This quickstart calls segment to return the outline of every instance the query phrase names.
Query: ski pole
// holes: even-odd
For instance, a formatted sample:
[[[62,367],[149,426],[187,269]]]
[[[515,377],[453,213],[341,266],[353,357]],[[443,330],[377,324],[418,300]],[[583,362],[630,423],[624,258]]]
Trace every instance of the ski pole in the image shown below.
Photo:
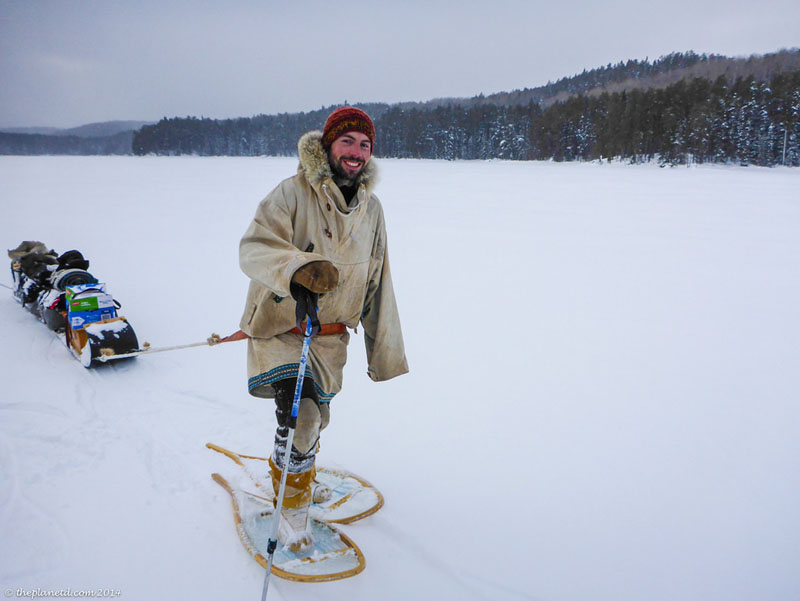
[[[283,503],[289,467],[291,450],[293,442],[303,383],[313,327],[311,318],[308,318],[306,325],[292,408],[288,428],[288,433],[283,461],[283,467],[275,509],[271,526],[271,533],[267,547],[268,559],[262,593],[261,601],[266,601],[270,575],[277,543],[277,536],[281,510]]]

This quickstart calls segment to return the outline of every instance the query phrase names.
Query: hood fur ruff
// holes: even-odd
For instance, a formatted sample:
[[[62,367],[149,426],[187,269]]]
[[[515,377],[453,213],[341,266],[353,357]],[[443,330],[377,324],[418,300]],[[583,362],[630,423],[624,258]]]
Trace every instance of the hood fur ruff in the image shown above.
[[[328,159],[328,154],[322,143],[322,131],[315,130],[306,133],[298,140],[298,153],[301,169],[312,186],[318,186],[327,178],[333,179],[333,174]],[[368,197],[378,182],[378,169],[375,159],[371,158],[359,175],[356,181],[357,185],[365,185]]]

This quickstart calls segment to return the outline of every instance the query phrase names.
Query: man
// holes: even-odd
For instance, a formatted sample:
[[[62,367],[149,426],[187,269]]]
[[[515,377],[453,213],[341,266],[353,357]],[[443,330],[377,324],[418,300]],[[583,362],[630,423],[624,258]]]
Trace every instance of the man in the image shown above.
[[[382,207],[372,192],[377,179],[377,166],[372,158],[376,131],[368,114],[347,105],[330,113],[323,130],[304,134],[298,142],[299,166],[296,175],[281,182],[261,203],[240,244],[240,267],[251,279],[245,311],[239,327],[250,336],[248,351],[249,392],[256,397],[275,399],[278,424],[270,466],[276,496],[281,477],[303,334],[302,318],[323,322],[311,344],[288,470],[285,497],[279,524],[279,540],[294,552],[304,552],[313,545],[308,516],[310,503],[324,501],[329,492],[314,483],[314,466],[320,431],[327,426],[330,416],[329,402],[341,387],[350,329],[363,325],[370,379],[384,381],[408,371],[386,249],[386,233]]]

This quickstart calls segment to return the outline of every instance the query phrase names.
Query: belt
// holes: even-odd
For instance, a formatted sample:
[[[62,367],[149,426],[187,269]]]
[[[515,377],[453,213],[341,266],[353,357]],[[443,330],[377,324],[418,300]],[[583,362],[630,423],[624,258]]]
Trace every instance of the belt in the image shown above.
[[[320,329],[317,335],[334,335],[346,333],[346,325],[342,323],[333,323],[329,324],[321,324]],[[304,335],[304,331],[306,326],[306,322],[303,323],[303,330],[297,327],[295,327],[287,332],[302,335]]]

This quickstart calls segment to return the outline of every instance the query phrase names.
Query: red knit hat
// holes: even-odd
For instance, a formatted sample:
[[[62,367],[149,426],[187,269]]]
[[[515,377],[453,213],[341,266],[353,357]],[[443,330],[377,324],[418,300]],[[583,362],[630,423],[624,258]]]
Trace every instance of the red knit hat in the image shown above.
[[[331,113],[327,119],[324,127],[322,141],[323,145],[327,150],[338,137],[349,131],[357,131],[363,133],[369,138],[371,145],[374,150],[375,136],[375,130],[374,125],[370,117],[363,111],[354,107],[348,106],[344,106],[338,108]]]

